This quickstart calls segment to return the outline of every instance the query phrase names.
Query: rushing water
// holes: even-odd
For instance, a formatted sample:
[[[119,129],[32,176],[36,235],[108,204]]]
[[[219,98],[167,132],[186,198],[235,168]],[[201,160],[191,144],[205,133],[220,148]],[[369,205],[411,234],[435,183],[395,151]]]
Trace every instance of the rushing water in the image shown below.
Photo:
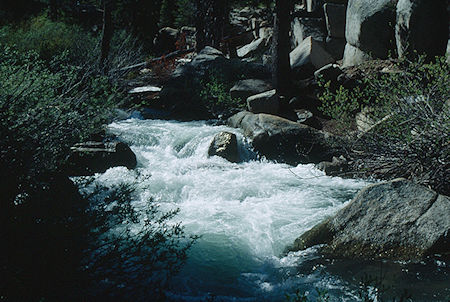
[[[97,176],[96,182],[109,186],[122,182],[133,181],[140,175],[137,189],[143,201],[151,196],[159,203],[162,210],[181,209],[175,220],[182,222],[187,233],[202,236],[190,251],[188,261],[174,281],[167,295],[173,301],[285,301],[285,294],[298,290],[317,296],[315,288],[324,289],[334,299],[341,301],[357,301],[358,289],[342,272],[358,271],[355,265],[324,259],[313,248],[302,252],[283,255],[284,249],[302,233],[343,207],[366,182],[329,177],[311,165],[300,165],[296,167],[257,159],[238,130],[222,126],[209,125],[205,122],[184,123],[169,121],[131,119],[111,124],[109,130],[130,144],[138,159],[138,168],[132,172],[122,167],[110,169],[105,173]],[[206,156],[212,137],[221,131],[234,132],[238,137],[242,163],[231,163],[222,158]],[[378,274],[378,266],[374,271]]]

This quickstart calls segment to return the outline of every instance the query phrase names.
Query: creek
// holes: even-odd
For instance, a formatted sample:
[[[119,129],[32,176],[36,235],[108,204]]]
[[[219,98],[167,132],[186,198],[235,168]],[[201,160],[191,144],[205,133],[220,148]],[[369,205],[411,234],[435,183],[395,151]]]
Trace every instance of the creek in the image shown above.
[[[313,248],[297,253],[283,254],[284,249],[304,232],[345,206],[367,182],[326,176],[312,165],[299,165],[295,167],[258,158],[239,130],[206,122],[184,122],[130,119],[110,124],[109,131],[128,143],[137,156],[139,166],[133,171],[120,167],[110,169],[96,177],[96,183],[109,186],[123,182],[133,182],[140,175],[139,182],[136,188],[141,200],[146,200],[150,195],[163,211],[177,209],[181,210],[174,220],[182,222],[187,233],[201,236],[189,252],[187,263],[173,280],[167,295],[169,301],[286,301],[285,293],[305,292],[314,301],[318,294],[316,289],[326,290],[332,301],[360,301],[359,281],[364,275],[385,277],[386,271],[391,276],[396,273],[402,275],[391,282],[402,282],[412,292],[415,286],[429,287],[430,296],[436,289],[427,285],[432,278],[444,285],[449,266],[437,263],[431,271],[426,264],[416,264],[412,274],[408,264],[399,263],[388,265],[381,262],[364,262],[325,259]],[[208,147],[214,136],[223,130],[237,134],[241,163],[231,163],[220,157],[208,157]]]

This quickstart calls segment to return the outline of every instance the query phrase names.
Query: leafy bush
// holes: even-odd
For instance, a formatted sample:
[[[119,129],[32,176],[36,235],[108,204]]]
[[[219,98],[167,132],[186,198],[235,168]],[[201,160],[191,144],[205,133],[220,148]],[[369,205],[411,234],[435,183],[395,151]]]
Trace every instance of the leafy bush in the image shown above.
[[[51,61],[49,67],[42,61],[35,52],[22,53],[7,46],[1,48],[2,58],[0,65],[0,108],[1,126],[12,132],[17,140],[26,143],[26,147],[33,151],[34,164],[36,169],[52,169],[57,166],[56,162],[62,160],[71,144],[87,138],[96,129],[100,129],[102,124],[106,121],[108,108],[117,103],[119,95],[117,88],[109,84],[108,79],[104,76],[94,76],[91,71],[68,64],[67,55],[63,54]]]
[[[175,19],[175,26],[179,28],[183,26],[194,26],[195,24],[196,11],[196,7],[193,0],[177,0],[177,13]]]
[[[363,172],[367,172],[383,178],[404,177],[429,186],[445,194],[449,194],[449,173],[450,151],[449,141],[450,129],[450,68],[444,58],[438,58],[434,63],[425,63],[424,57],[415,62],[400,61],[393,72],[381,75],[366,74],[359,86],[353,89],[346,89],[342,87],[332,91],[328,83],[322,98],[323,104],[322,109],[325,113],[338,120],[342,126],[349,128],[357,112],[363,112],[365,121],[369,124],[362,133],[356,133],[350,138],[352,143],[348,155],[358,163],[357,169]]]
[[[0,186],[1,240],[8,243],[8,247],[0,252],[0,275],[8,277],[8,282],[2,282],[0,296],[16,300],[32,301],[44,296],[48,300],[57,300],[75,290],[76,278],[79,261],[80,240],[83,234],[79,221],[84,205],[76,190],[60,169],[72,145],[87,138],[94,132],[98,132],[109,118],[111,107],[123,99],[119,90],[105,75],[101,75],[88,58],[84,65],[75,65],[66,50],[49,61],[43,61],[38,53],[32,50],[23,52],[13,47],[4,45],[0,41],[0,168],[3,178]]]
[[[49,60],[65,51],[69,51],[68,54],[72,61],[76,59],[85,58],[85,56],[94,50],[96,46],[96,40],[92,35],[75,25],[69,25],[65,23],[52,21],[44,14],[33,18],[21,25],[9,26],[5,26],[0,31],[0,36],[3,43],[11,46],[15,45],[16,48],[22,52],[33,50],[38,54],[41,59],[45,60]]]
[[[246,103],[239,99],[232,98],[229,92],[231,87],[231,85],[224,79],[216,73],[213,72],[209,77],[210,80],[202,82],[202,88],[200,92],[200,96],[203,104],[214,116],[224,115],[228,116],[232,114],[234,111],[245,108]]]
[[[101,200],[97,198],[95,204],[86,203],[61,169],[71,147],[76,143],[89,139],[92,135],[101,131],[104,124],[110,121],[112,108],[120,104],[128,98],[120,87],[122,74],[120,67],[132,64],[140,55],[134,39],[120,31],[113,39],[107,71],[98,67],[98,54],[93,50],[82,55],[64,47],[55,49],[50,59],[33,50],[25,50],[8,44],[16,38],[8,36],[5,46],[0,40],[0,169],[4,178],[0,184],[0,227],[2,231],[0,239],[9,245],[0,252],[0,275],[9,277],[0,286],[0,294],[4,299],[31,301],[42,299],[48,301],[76,300],[83,295],[96,295],[102,298],[107,292],[85,293],[85,287],[107,275],[115,284],[99,284],[106,292],[125,280],[111,277],[125,272],[130,262],[140,261],[142,272],[148,275],[150,271],[159,272],[160,280],[145,290],[154,291],[164,285],[162,280],[175,272],[183,260],[190,240],[182,241],[184,234],[180,225],[168,225],[166,221],[174,216],[177,212],[161,213],[153,203],[145,214],[149,222],[144,224],[140,231],[132,236],[111,236],[107,242],[112,251],[104,252],[98,244],[99,237],[106,238],[102,231],[119,221],[133,221],[137,216],[124,198],[131,196],[126,194]],[[87,258],[87,250],[95,254],[95,261],[89,261],[89,269],[94,266],[101,270],[84,270],[80,265],[82,260]],[[1,33],[13,35],[21,30],[8,28]],[[111,263],[118,249],[121,253],[120,262]]]
[[[136,198],[132,184],[122,184],[109,188],[96,185],[92,191],[85,185],[85,195],[90,201],[87,224],[90,230],[89,234],[88,247],[85,251],[85,262],[83,266],[90,279],[91,296],[105,298],[109,296],[112,300],[140,301],[151,297],[155,300],[162,300],[170,278],[177,273],[187,258],[187,252],[198,237],[186,235],[181,224],[172,222],[178,210],[163,213],[152,199],[146,201],[145,206],[138,207],[133,202]]]

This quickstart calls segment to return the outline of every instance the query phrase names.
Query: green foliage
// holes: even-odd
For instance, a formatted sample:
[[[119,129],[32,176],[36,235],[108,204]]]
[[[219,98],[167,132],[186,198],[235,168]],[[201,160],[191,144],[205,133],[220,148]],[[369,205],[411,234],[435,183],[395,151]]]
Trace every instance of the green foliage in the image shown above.
[[[434,62],[426,63],[425,58],[421,57],[416,61],[400,61],[392,72],[381,74],[366,74],[356,88],[348,89],[341,87],[332,90],[329,83],[324,85],[325,91],[321,98],[323,105],[321,109],[327,114],[338,121],[345,130],[353,127],[356,113],[360,112],[364,114],[366,128],[363,133],[357,133],[353,139],[352,149],[358,151],[364,159],[362,165],[366,171],[383,170],[383,177],[405,177],[429,186],[443,193],[448,193],[448,169],[447,164],[450,160],[449,140],[450,126],[450,107],[448,103],[450,99],[450,66],[446,63],[445,58],[437,58]]]
[[[162,0],[160,11],[159,27],[173,27],[175,19],[174,13],[176,12],[176,0]]]
[[[334,119],[339,121],[341,124],[348,125],[352,123],[355,113],[361,111],[363,104],[368,105],[369,101],[363,94],[359,86],[351,90],[347,89],[341,86],[334,91],[330,88],[331,82],[325,83],[321,82],[324,91],[321,97],[322,104],[319,108],[322,112]]]
[[[105,76],[87,76],[88,71],[68,64],[66,53],[54,58],[48,65],[43,61],[39,59],[38,54],[32,51],[23,53],[7,46],[1,48],[2,58],[0,64],[0,90],[1,126],[15,133],[15,139],[25,144],[33,153],[35,169],[54,169],[65,156],[70,145],[86,138],[95,129],[99,129],[106,118],[105,114],[110,107],[117,102],[118,92],[117,88],[111,85]]]
[[[285,294],[285,301],[288,302],[311,302],[314,301],[310,299],[306,293],[302,293],[298,288],[297,291],[293,294]],[[315,301],[318,302],[328,302],[330,298],[326,290],[323,290],[316,288],[317,296]]]
[[[183,26],[194,26],[195,24],[196,12],[196,8],[193,0],[177,0],[177,7],[176,11],[177,11],[175,19],[175,25],[177,28],[181,28]]]
[[[16,47],[19,51],[24,52],[32,50],[39,54],[39,57],[44,60],[49,60],[67,50],[69,55],[73,61],[73,59],[85,56],[85,54],[91,52],[95,49],[96,39],[90,34],[81,30],[81,28],[75,25],[69,25],[65,23],[51,21],[45,14],[33,18],[20,26],[6,26],[0,29],[0,37],[5,44]]]
[[[152,297],[156,300],[162,299],[166,288],[171,277],[176,274],[187,259],[187,252],[194,243],[198,237],[185,234],[184,229],[181,224],[172,222],[179,210],[161,212],[156,202],[151,199],[146,201],[144,207],[138,206],[134,203],[137,197],[133,188],[135,184],[121,184],[108,188],[96,185],[93,190],[85,186],[85,197],[90,200],[90,206],[86,217],[89,230],[88,247],[85,251],[85,262],[83,266],[90,279],[94,297],[104,297],[108,294],[112,299],[125,300],[140,300],[144,297]]]
[[[82,250],[86,248],[85,236],[93,232],[90,228],[95,219],[86,213],[86,206],[76,189],[61,169],[72,146],[76,143],[87,140],[94,134],[102,131],[104,124],[110,121],[112,109],[128,98],[120,86],[122,74],[119,67],[133,64],[139,55],[134,39],[121,31],[113,38],[107,71],[98,67],[98,53],[90,40],[89,34],[80,32],[80,36],[73,35],[72,26],[47,20],[45,16],[40,16],[19,27],[9,26],[1,29],[0,52],[0,168],[3,178],[0,184],[0,216],[1,240],[8,243],[8,247],[0,252],[0,275],[8,276],[8,282],[0,284],[0,296],[7,300],[33,301],[42,298],[47,301],[76,300],[84,286],[85,274],[80,268]],[[113,213],[108,213],[109,217],[129,217],[130,208],[124,203]],[[38,36],[44,40],[54,33],[58,35],[42,44],[38,43]],[[29,38],[35,42],[28,44],[24,40]]]
[[[229,92],[231,87],[229,83],[218,74],[212,73],[207,81],[201,83],[202,88],[200,92],[200,96],[203,103],[206,107],[213,115],[217,116],[225,113],[227,115],[233,111],[237,109],[242,109],[246,107],[246,103],[239,99],[232,98]]]

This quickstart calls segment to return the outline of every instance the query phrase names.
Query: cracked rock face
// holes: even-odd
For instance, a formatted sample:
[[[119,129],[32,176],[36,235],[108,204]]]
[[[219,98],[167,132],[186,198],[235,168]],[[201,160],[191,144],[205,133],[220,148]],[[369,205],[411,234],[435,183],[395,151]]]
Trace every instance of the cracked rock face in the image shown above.
[[[334,216],[307,232],[297,239],[292,250],[304,249],[317,244],[328,244],[322,248],[324,252],[333,256],[372,259],[420,260],[429,255],[439,254],[450,258],[450,198],[439,194],[427,188],[402,179],[373,185],[365,188],[356,196],[350,204],[341,210]]]

